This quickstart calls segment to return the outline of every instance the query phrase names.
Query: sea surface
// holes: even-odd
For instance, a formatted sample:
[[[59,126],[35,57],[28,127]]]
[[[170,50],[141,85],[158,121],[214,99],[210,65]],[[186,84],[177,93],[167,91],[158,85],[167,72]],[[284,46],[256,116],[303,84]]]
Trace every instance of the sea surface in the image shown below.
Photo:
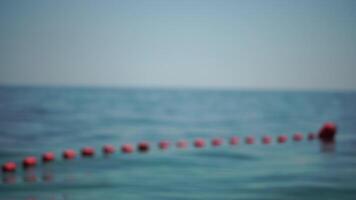
[[[59,87],[26,87],[0,86],[0,163],[7,161],[16,161],[19,167],[16,173],[10,174],[1,172],[0,193],[0,200],[62,200],[123,199],[127,200],[144,199],[166,200],[175,199],[306,199],[356,199],[356,92],[346,92],[256,91],[163,89]],[[296,132],[308,133],[317,131],[325,121],[333,121],[339,126],[335,143],[324,144],[316,140],[296,142],[290,140],[284,144],[273,143],[269,145],[261,144],[260,139],[263,135],[271,135],[275,139],[277,135],[284,134],[291,136]],[[151,145],[150,151],[146,153],[123,154],[119,152],[111,156],[102,156],[100,149],[105,144],[114,144],[117,148],[126,143],[136,144],[141,141],[149,141]],[[54,163],[44,165],[40,163],[36,168],[25,170],[21,169],[21,160],[28,155],[40,156],[44,151],[55,151],[57,158]],[[94,158],[79,158],[69,161],[61,160],[61,152],[68,147],[77,150],[85,146],[95,147],[97,151]],[[194,148],[191,142],[196,138],[204,138],[207,142],[216,137],[224,138],[225,143],[220,147],[215,148],[210,145],[203,149]],[[188,149],[178,149],[174,147],[164,151],[157,148],[157,142],[164,139],[173,142],[183,139],[190,141]],[[238,146],[228,146],[227,141],[233,134],[243,138],[248,135],[253,135],[257,139],[255,144],[249,146],[242,141]]]

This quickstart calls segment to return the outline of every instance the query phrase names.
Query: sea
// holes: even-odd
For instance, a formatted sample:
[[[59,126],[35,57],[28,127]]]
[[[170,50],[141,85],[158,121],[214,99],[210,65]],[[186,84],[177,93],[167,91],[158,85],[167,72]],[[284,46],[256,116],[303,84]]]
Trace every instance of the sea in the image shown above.
[[[348,91],[301,91],[190,89],[141,88],[71,87],[9,86],[0,86],[0,164],[10,161],[17,163],[17,171],[13,173],[0,172],[0,200],[80,200],[113,199],[136,200],[146,199],[165,200],[194,199],[198,200],[227,199],[274,199],[333,200],[356,199],[356,92]],[[336,122],[338,130],[335,142],[324,143],[318,140],[308,140],[305,135],[317,132],[326,121]],[[128,155],[119,151],[122,144],[134,144],[145,141],[151,145],[147,153],[134,152]],[[21,160],[27,156],[36,156],[38,160],[37,167],[22,169]],[[41,154],[48,151],[54,152],[57,158],[54,162],[45,164],[41,162]],[[61,155],[64,149],[72,149],[78,151],[78,156],[72,160],[64,160]],[[101,149],[104,144],[113,144],[118,151],[110,156],[102,154]],[[95,148],[95,156],[84,158],[80,156],[80,149],[87,146]],[[206,140],[206,147],[199,149],[195,148],[193,142],[197,137]],[[163,139],[171,142],[170,148],[165,150],[158,149],[157,143]],[[299,142],[293,141],[291,136],[297,132],[303,133],[306,138]],[[180,140],[185,140],[189,143],[187,149],[179,149],[174,144]],[[209,142],[214,138],[221,138],[224,144],[214,148]],[[286,143],[280,144],[276,141],[277,135],[286,135],[290,138]],[[230,145],[228,141],[231,136],[237,136],[241,139],[239,145]],[[260,139],[266,135],[272,136],[273,140],[271,144],[263,144]],[[255,137],[255,144],[246,144],[244,139],[248,136]]]

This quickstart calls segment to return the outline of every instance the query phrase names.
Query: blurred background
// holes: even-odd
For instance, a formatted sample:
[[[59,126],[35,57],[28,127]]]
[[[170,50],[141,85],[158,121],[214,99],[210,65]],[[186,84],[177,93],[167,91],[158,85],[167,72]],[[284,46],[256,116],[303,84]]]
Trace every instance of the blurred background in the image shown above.
[[[356,5],[356,1],[303,0],[299,1],[283,0],[189,0],[151,0],[83,1],[5,0],[0,2],[0,162],[13,161],[18,164],[18,171],[13,174],[1,173],[0,199],[93,199],[106,198],[146,199],[354,199],[356,195],[355,147],[356,111]],[[282,145],[273,142],[268,146],[261,144],[260,138],[265,135],[276,137],[281,134],[290,136],[297,131],[303,133],[316,132],[325,121],[335,121],[339,131],[335,144],[326,146],[316,141],[289,142]],[[125,155],[119,152],[108,158],[100,153],[102,145],[110,143],[118,148],[125,143],[135,144],[140,141],[148,141],[151,145],[150,153]],[[58,159],[50,165],[41,165],[31,170],[21,170],[21,160],[28,155],[40,156],[43,151],[54,151]],[[98,153],[91,159],[78,158],[68,162],[61,159],[61,152],[68,147],[77,150],[85,146],[94,146]],[[248,135],[256,136],[255,145],[242,144],[230,147],[227,139],[234,135],[243,138]],[[163,152],[157,148],[157,142],[163,139],[171,141],[174,146]],[[196,138],[205,138],[207,148],[195,150],[191,142]],[[184,138],[190,142],[187,150],[176,149],[173,143]],[[218,148],[211,147],[209,140],[216,137],[224,138],[224,144]]]
[[[226,0],[160,1],[108,1],[104,3],[95,1],[15,1],[1,1],[0,27],[1,51],[1,71],[0,80],[2,84],[31,85],[67,85],[155,87],[180,87],[276,89],[355,89],[356,85],[355,79],[356,17],[354,1],[272,1],[230,1]]]

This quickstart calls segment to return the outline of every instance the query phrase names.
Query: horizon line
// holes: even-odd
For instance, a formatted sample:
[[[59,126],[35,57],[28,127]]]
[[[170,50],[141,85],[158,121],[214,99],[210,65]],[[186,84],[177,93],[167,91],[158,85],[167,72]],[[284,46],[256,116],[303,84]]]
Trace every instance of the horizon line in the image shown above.
[[[98,85],[90,84],[39,84],[33,83],[29,84],[21,83],[6,83],[0,82],[0,87],[9,87],[32,88],[71,88],[76,89],[74,88],[83,89],[134,89],[157,90],[186,90],[217,91],[258,91],[262,92],[266,91],[277,92],[352,92],[350,93],[356,92],[356,89],[350,88],[306,88],[296,87],[292,88],[282,87],[257,87],[235,86],[192,86],[164,85],[134,85],[126,84],[128,85],[121,84],[123,85],[96,84]]]

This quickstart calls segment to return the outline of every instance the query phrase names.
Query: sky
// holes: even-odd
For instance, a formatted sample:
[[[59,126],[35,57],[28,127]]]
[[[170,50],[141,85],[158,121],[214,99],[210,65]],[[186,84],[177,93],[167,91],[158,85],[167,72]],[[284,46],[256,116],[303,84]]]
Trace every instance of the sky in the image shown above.
[[[150,0],[102,1],[86,0],[82,1],[60,0],[55,1],[39,0],[35,1],[4,0],[0,2],[0,84],[4,85],[85,86],[216,88],[228,88],[334,90],[356,90],[356,1],[336,0],[300,0],[296,1],[282,0],[244,0]]]

